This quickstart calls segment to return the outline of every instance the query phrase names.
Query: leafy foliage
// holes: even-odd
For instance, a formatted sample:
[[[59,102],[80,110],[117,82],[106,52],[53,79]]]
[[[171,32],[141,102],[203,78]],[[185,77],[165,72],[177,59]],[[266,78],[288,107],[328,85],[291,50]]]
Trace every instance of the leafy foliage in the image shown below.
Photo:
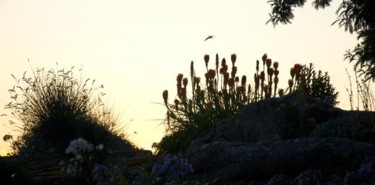
[[[299,88],[305,92],[307,96],[316,98],[322,101],[326,101],[329,105],[333,106],[337,104],[336,100],[338,95],[338,93],[330,82],[330,77],[327,72],[323,73],[320,69],[317,73],[312,64],[311,62],[309,66],[304,66],[302,70],[301,83],[300,82],[301,87]]]
[[[110,142],[117,141],[121,143],[127,143],[121,133],[116,130],[116,121],[114,115],[102,104],[102,99],[105,94],[102,90],[104,86],[95,87],[95,80],[85,79],[74,79],[74,66],[70,70],[60,69],[56,65],[56,69],[47,71],[43,69],[32,70],[32,76],[28,77],[25,71],[21,79],[19,79],[12,75],[17,84],[13,88],[8,90],[11,96],[11,102],[4,107],[11,110],[12,116],[21,122],[17,123],[11,120],[9,124],[14,124],[22,134],[14,141],[12,146],[16,154],[27,156],[32,155],[54,153],[63,153],[64,149],[68,146],[70,141],[78,137],[82,137],[91,141],[96,144],[101,143],[111,146]]]
[[[344,57],[351,62],[355,61],[355,68],[360,74],[365,76],[366,81],[370,79],[375,80],[375,6],[375,2],[370,0],[365,1],[363,0],[343,0],[336,13],[338,15],[337,20],[333,22],[333,24],[338,23],[338,25],[351,33],[356,32],[358,35],[358,40],[363,40],[354,47],[353,51],[348,50]],[[270,14],[270,18],[267,23],[271,22],[275,27],[279,22],[284,24],[291,23],[291,20],[294,18],[293,9],[297,7],[301,7],[305,4],[306,0],[292,0],[288,1],[282,0],[270,0],[269,2],[271,6],[272,10]],[[331,0],[313,0],[313,6],[317,9],[323,8],[330,6]]]

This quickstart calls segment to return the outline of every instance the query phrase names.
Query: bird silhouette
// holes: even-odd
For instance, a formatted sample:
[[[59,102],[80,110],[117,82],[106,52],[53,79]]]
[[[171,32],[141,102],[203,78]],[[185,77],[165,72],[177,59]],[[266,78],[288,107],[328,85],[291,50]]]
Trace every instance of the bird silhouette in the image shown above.
[[[213,39],[214,36],[212,35],[210,35],[203,41],[207,41],[209,39]]]

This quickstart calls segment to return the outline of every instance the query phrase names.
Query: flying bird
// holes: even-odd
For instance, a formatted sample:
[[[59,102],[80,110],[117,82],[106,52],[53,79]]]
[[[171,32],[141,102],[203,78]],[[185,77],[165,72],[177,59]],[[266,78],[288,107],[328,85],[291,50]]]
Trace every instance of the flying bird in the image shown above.
[[[209,39],[213,39],[214,36],[212,35],[210,35],[203,41],[207,41]]]

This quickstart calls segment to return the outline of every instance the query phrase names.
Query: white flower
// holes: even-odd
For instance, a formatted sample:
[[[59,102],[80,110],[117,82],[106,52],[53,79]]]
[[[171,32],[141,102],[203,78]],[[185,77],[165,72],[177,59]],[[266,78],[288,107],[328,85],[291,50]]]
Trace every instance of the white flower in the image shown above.
[[[100,144],[96,146],[96,149],[99,150],[103,150],[104,149],[104,145],[102,144]]]
[[[77,138],[77,139],[71,141],[69,146],[68,147],[65,151],[65,153],[70,154],[68,153],[72,153],[76,155],[77,155],[81,153],[87,151],[85,152],[92,151],[94,147],[90,142],[89,142],[81,138]]]

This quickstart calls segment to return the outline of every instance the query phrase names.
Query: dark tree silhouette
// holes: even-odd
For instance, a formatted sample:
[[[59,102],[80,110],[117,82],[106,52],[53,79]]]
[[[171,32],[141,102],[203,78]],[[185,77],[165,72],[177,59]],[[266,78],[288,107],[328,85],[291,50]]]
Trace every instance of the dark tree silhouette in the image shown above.
[[[365,77],[366,82],[371,79],[375,81],[375,0],[343,0],[336,12],[338,18],[332,24],[332,25],[337,23],[340,27],[344,27],[345,31],[349,31],[351,33],[357,33],[359,42],[352,50],[348,50],[345,55],[345,59],[355,63],[355,70]],[[293,10],[297,7],[303,7],[306,1],[307,0],[269,0],[272,10],[270,14],[270,18],[266,23],[272,23],[275,27],[278,23],[289,24],[294,17]],[[330,6],[331,0],[314,0],[312,3],[313,7],[318,10]]]

